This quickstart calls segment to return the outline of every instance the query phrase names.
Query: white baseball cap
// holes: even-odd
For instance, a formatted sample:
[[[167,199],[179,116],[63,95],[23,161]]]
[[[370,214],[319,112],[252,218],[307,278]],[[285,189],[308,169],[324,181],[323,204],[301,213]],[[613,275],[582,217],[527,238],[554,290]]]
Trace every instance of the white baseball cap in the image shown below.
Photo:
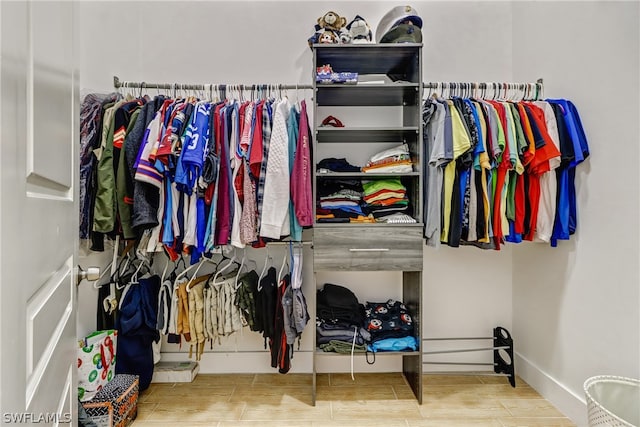
[[[405,5],[407,6],[397,6],[392,9],[386,14],[382,18],[376,29],[376,43],[380,43],[380,41],[384,35],[400,22],[410,21],[419,28],[422,28],[422,20],[415,9],[411,6]]]

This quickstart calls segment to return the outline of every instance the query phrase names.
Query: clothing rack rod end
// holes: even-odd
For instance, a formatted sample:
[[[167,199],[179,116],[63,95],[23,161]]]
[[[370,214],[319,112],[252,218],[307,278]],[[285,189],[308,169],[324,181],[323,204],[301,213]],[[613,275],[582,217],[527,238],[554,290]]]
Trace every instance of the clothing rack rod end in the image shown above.
[[[113,76],[114,88],[118,88],[121,87],[121,84],[119,79],[118,76]]]

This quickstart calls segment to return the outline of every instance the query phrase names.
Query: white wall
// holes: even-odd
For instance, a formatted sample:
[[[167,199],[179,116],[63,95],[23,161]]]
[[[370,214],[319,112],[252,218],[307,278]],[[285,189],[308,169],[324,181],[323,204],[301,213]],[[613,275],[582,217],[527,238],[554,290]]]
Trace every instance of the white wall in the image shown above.
[[[639,377],[640,343],[638,248],[638,83],[638,3],[596,2],[411,2],[425,20],[423,76],[426,81],[531,81],[544,77],[546,96],[571,98],[580,110],[591,147],[592,158],[578,168],[579,233],[556,249],[533,244],[508,247],[500,252],[485,252],[472,248],[425,248],[423,330],[425,336],[487,335],[495,324],[510,328],[516,343],[518,373],[575,420],[585,423],[581,383],[592,374],[614,374]],[[112,90],[112,75],[135,81],[239,83],[310,83],[312,54],[305,43],[318,16],[334,6],[323,2],[183,2],[108,3],[84,2],[80,4],[81,88],[102,91]],[[373,27],[396,2],[340,2],[335,11],[350,18],[359,12]],[[81,315],[93,316],[95,297],[80,294]]]
[[[513,253],[513,332],[517,339],[516,366],[520,375],[581,425],[586,424],[582,384],[590,376],[604,374],[640,377],[640,306],[638,222],[639,214],[638,167],[639,153],[638,122],[639,114],[639,4],[635,2],[516,2],[513,6],[513,76],[516,81],[530,81],[538,77],[545,77],[545,96],[570,98],[579,109],[591,150],[591,159],[579,166],[576,180],[579,210],[578,232],[570,242],[560,242],[559,247],[551,250],[547,245],[527,245],[516,248]]]
[[[578,168],[579,233],[569,242],[563,242],[554,250],[545,245],[518,245],[497,253],[468,248],[425,248],[423,330],[425,336],[486,335],[497,323],[512,330],[516,345],[518,373],[561,408],[565,413],[584,424],[582,381],[595,374],[613,374],[640,377],[640,325],[638,195],[638,62],[638,2],[425,2],[411,2],[425,19],[423,72],[425,81],[531,81],[544,77],[546,96],[572,98],[581,112],[593,157]],[[185,2],[108,3],[84,2],[80,4],[81,88],[105,91],[112,89],[112,75],[135,81],[242,83],[310,83],[312,54],[305,43],[317,18],[331,7],[350,18],[359,12],[374,27],[395,2],[339,2],[339,6],[320,2]],[[94,323],[95,296],[88,290],[80,290],[80,311],[84,330]],[[272,20],[278,25],[263,25]]]
[[[510,330],[512,326],[511,259],[511,247],[506,247],[499,251],[484,251],[471,247],[451,248],[443,246],[438,250],[428,247],[424,248],[423,294],[423,337],[450,337],[491,336],[493,327],[502,326]],[[411,2],[424,19],[423,77],[425,81],[512,81],[511,68],[511,4],[504,2]],[[493,362],[491,352],[444,356],[438,355],[425,360],[446,360],[472,362]],[[430,342],[426,350],[439,350],[477,346],[479,342]],[[425,365],[425,370],[477,370],[477,367],[443,366]],[[382,10],[388,10],[390,6],[386,5]]]
[[[333,7],[325,2],[130,2],[124,3],[84,2],[80,4],[81,89],[107,92],[112,89],[112,76],[117,75],[123,80],[155,82],[204,83],[311,83],[312,56],[306,42],[318,17]],[[493,326],[500,325],[511,329],[511,252],[509,248],[497,253],[470,248],[433,250],[425,247],[424,295],[423,322],[425,336],[449,336],[490,335]],[[411,2],[425,20],[423,74],[426,81],[511,80],[511,7],[509,3],[467,2],[428,2]],[[368,20],[374,31],[380,19],[397,2],[341,2],[335,11],[349,18],[359,14]],[[80,315],[93,316],[95,292],[87,290],[80,297],[80,305],[90,307]],[[491,361],[491,353],[472,355],[469,360]],[[96,320],[92,318],[79,323],[87,326]],[[240,360],[237,364],[241,369],[245,364]],[[215,370],[215,363],[206,364]]]

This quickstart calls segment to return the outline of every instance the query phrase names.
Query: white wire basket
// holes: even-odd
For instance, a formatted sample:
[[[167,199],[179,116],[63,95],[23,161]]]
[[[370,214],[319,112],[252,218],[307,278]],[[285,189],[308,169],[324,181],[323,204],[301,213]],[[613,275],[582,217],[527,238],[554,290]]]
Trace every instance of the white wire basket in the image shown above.
[[[640,380],[615,376],[596,376],[585,380],[584,387],[587,403],[589,427],[603,426],[614,427],[640,427]]]

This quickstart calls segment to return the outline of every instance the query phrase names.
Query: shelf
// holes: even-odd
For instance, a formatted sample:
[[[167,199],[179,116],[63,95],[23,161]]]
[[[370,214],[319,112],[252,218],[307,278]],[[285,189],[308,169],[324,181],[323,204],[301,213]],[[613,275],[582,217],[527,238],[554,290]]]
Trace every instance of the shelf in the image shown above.
[[[417,350],[415,351],[381,351],[373,353],[369,352],[369,356],[371,359],[375,353],[375,357],[384,356],[397,356],[401,355],[403,356],[412,355],[416,355],[420,352]],[[344,354],[335,352],[325,352],[319,349],[315,350],[316,355],[323,355],[334,357],[338,356],[347,357],[351,357],[351,353]],[[354,357],[359,356],[364,357],[368,353],[358,352],[354,352]]]
[[[398,177],[405,187],[409,205],[405,212],[417,221],[423,221],[423,181],[422,166],[425,159],[422,138],[422,44],[395,44],[313,45],[314,66],[330,65],[333,71],[358,73],[359,84],[325,84],[314,82],[314,107],[313,158],[348,158],[354,164],[363,164],[375,154],[396,144],[407,143],[414,171],[404,173],[390,172],[366,173],[361,171],[319,173],[314,165],[314,213],[316,213],[320,195],[339,179],[358,181]],[[409,224],[318,222],[316,217],[313,224],[313,272],[401,271],[402,300],[412,311],[416,339],[421,338],[422,271],[424,267],[423,248],[423,222]],[[375,352],[375,358],[401,357],[402,371],[418,402],[422,403],[422,351]],[[329,113],[354,125],[340,128],[318,126]],[[350,354],[325,352],[316,347],[313,358],[350,357]],[[353,353],[363,358],[367,353]],[[314,370],[314,392],[316,383]]]
[[[411,141],[412,142],[416,140],[419,130],[417,126],[406,126],[402,127],[320,127],[316,129],[316,139],[318,143],[333,143],[338,142],[361,143],[380,143],[395,142],[399,143]]]
[[[421,81],[419,53],[423,44],[415,43],[408,43],[404,44],[377,44],[313,45],[316,57],[316,66],[330,64],[334,72],[356,72],[360,74],[386,74],[393,80],[402,80],[416,83]]]
[[[421,228],[425,225],[422,223],[394,223],[392,224],[379,222],[375,223],[328,223],[316,222],[313,224],[313,228],[327,228],[342,227],[346,228],[363,227],[417,227]]]
[[[330,84],[316,86],[316,101],[318,106],[416,106],[420,104],[421,100],[421,84],[417,83],[393,83],[384,85],[352,85]]]
[[[354,172],[330,172],[326,173],[316,173],[316,177],[321,178],[336,178],[351,177],[362,178],[385,177],[399,177],[416,176],[420,176],[420,172],[414,172],[398,173],[394,172],[388,173],[376,173]]]

